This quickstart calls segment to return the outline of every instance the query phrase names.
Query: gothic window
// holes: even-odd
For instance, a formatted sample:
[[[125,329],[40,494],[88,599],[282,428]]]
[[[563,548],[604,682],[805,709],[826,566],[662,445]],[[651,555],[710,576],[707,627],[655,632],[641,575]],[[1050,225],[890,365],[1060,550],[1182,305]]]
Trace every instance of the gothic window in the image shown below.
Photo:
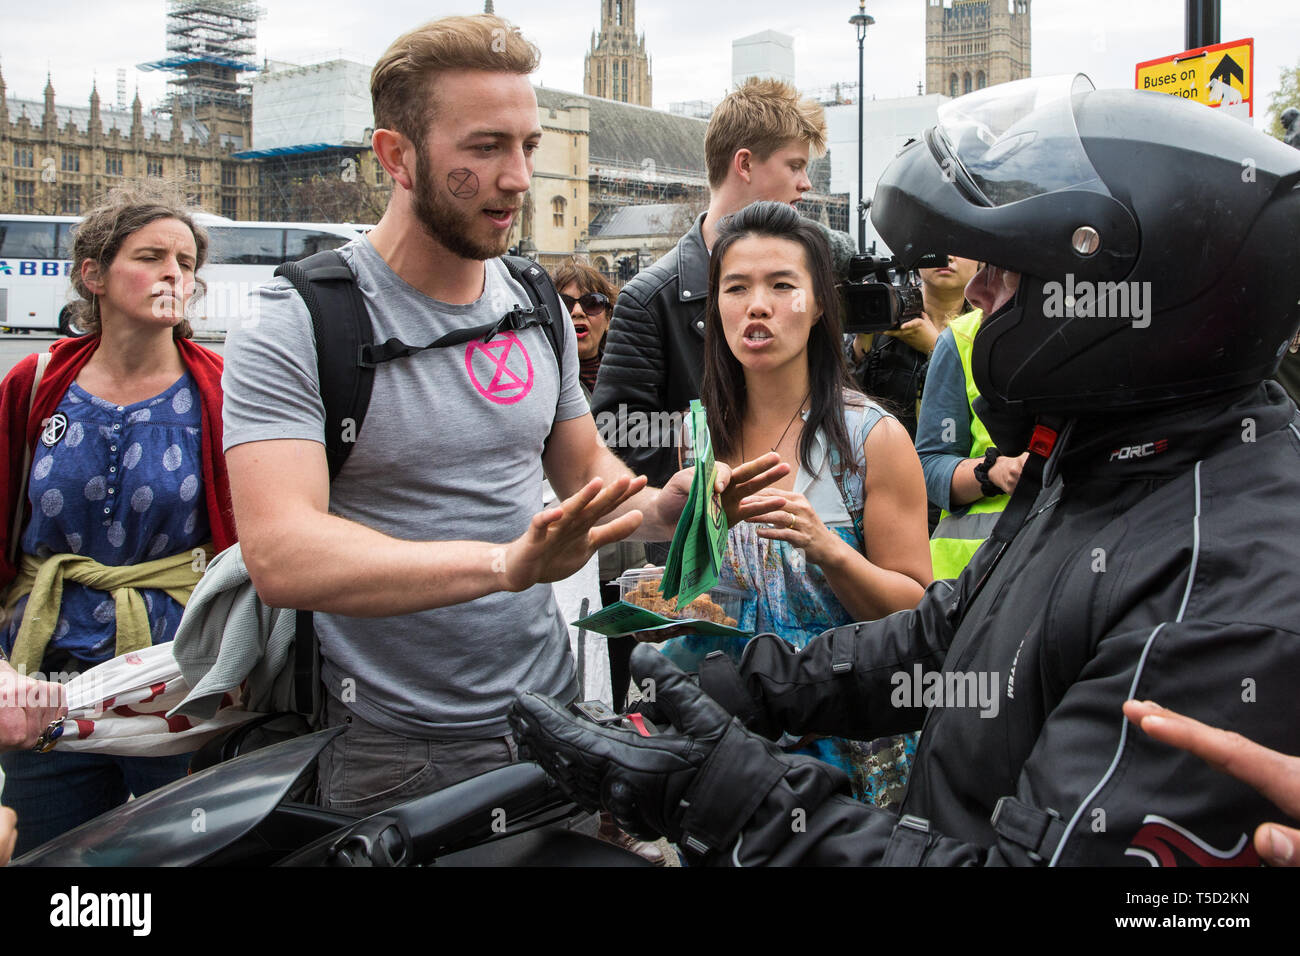
[[[163,161],[151,159],[147,161],[147,176],[151,178],[159,178],[163,177]]]
[[[983,70],[977,72],[976,83],[976,89],[983,89],[986,85],[986,78]]]
[[[108,175],[117,175],[119,176],[123,174],[123,159],[121,153],[111,152],[105,154],[105,173]]]
[[[186,175],[189,182],[196,183],[201,182],[201,164],[196,162],[187,162],[186,167]]]
[[[238,185],[237,176],[237,167],[233,164],[222,164],[222,185],[227,186],[234,186]]]
[[[227,218],[234,219],[238,218],[238,213],[237,198],[233,196],[223,196],[221,200],[221,215]]]
[[[72,184],[65,184],[61,186],[60,202],[60,210],[62,215],[79,215],[81,211],[80,187]]]
[[[966,72],[963,77],[963,93],[968,93],[972,91],[972,78],[970,73]]]
[[[15,212],[19,214],[32,214],[35,210],[35,182],[20,180],[14,182],[14,192]]]
[[[958,94],[958,77],[956,73],[953,73],[950,78],[950,96],[955,98]]]
[[[615,0],[615,26],[623,26],[623,4],[622,0]]]
[[[62,162],[62,170],[68,172],[80,172],[80,155],[76,152],[64,151],[61,156]]]
[[[553,223],[555,227],[562,228],[564,224],[566,201],[563,196],[555,196],[551,203],[553,215]]]
[[[14,167],[34,168],[34,154],[32,148],[26,148],[14,147]]]

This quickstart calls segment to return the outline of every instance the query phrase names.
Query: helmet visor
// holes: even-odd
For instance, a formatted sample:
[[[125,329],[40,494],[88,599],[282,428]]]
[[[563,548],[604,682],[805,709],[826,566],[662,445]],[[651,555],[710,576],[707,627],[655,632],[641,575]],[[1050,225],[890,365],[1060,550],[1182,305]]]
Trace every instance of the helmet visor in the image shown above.
[[[1092,82],[1082,74],[1024,79],[983,89],[944,104],[938,111],[938,122],[932,142],[945,169],[951,169],[962,187],[975,200],[989,207],[1001,206],[1046,193],[1093,184],[1096,191],[1109,194],[1087,156],[1076,127],[1073,109],[1073,96],[1094,90]]]

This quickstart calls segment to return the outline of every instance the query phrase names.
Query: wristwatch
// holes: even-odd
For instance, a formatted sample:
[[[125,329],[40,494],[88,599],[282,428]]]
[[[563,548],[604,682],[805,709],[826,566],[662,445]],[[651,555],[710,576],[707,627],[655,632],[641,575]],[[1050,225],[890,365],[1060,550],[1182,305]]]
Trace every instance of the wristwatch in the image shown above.
[[[983,461],[974,467],[974,476],[979,483],[983,496],[987,498],[1005,495],[1005,491],[991,480],[989,476],[989,470],[1000,456],[996,446],[990,446],[986,451]]]

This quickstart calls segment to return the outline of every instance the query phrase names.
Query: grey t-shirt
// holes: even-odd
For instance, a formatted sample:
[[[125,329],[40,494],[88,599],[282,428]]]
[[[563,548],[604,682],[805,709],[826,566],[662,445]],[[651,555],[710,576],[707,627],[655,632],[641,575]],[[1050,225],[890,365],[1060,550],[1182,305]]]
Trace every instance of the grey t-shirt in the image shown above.
[[[415,541],[472,540],[506,543],[520,536],[542,506],[542,451],[553,422],[582,416],[589,409],[580,389],[572,323],[563,320],[564,382],[559,383],[555,358],[543,330],[535,327],[464,345],[428,350],[377,366],[369,408],[346,465],[331,486],[329,511],[395,538]],[[548,583],[520,593],[495,593],[464,604],[395,617],[362,619],[317,612],[325,687],[367,721],[406,736],[449,739],[500,736],[510,731],[503,715],[518,690],[530,690],[568,700],[576,694],[575,671],[564,624]],[[224,448],[269,439],[324,440],[324,412],[320,397],[313,332],[306,306],[284,278],[257,289],[251,317],[227,337],[224,378]],[[487,262],[484,295],[469,305],[451,305],[428,298],[398,277],[366,239],[358,239],[339,249],[358,279],[379,343],[394,336],[410,346],[424,346],[450,331],[494,321],[529,298],[497,259]]]

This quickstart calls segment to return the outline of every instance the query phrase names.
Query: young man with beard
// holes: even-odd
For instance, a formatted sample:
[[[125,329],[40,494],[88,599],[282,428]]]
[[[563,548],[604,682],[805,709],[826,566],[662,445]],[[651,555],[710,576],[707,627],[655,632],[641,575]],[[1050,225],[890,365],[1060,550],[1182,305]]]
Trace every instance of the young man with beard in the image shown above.
[[[723,100],[711,116],[704,144],[710,191],[710,205],[674,249],[632,279],[620,292],[592,401],[595,415],[611,414],[619,424],[613,447],[628,465],[654,482],[664,481],[677,468],[677,449],[672,437],[654,423],[666,421],[669,414],[684,412],[700,392],[710,249],[722,219],[756,201],[765,200],[796,204],[812,186],[807,173],[810,156],[825,149],[826,127],[823,107],[800,96],[791,85],[772,79],[751,79]],[[854,249],[849,236],[822,228],[833,253],[836,275],[843,275]],[[649,442],[640,442],[635,436],[641,419],[650,425]]]
[[[452,347],[428,349],[377,366],[368,413],[343,470],[329,481],[313,328],[301,298],[284,279],[258,289],[256,318],[231,335],[226,356],[225,443],[244,558],[259,596],[270,606],[313,610],[321,651],[325,725],[347,724],[350,730],[320,758],[320,796],[324,806],[368,813],[510,762],[517,756],[503,713],[518,688],[527,688],[572,701],[577,687],[566,631],[549,585],[582,567],[599,547],[635,532],[660,540],[670,537],[689,489],[689,474],[678,475],[663,491],[645,487],[602,445],[578,384],[574,331],[555,297],[547,305],[563,336],[562,378],[544,330],[535,326]],[[418,349],[450,332],[496,321],[529,298],[500,261],[529,181],[542,132],[529,75],[538,65],[538,50],[506,22],[488,15],[435,20],[397,39],[371,73],[375,156],[395,182],[388,209],[373,231],[339,249],[364,297],[378,343],[394,337]],[[735,519],[771,506],[740,507],[739,494],[761,486],[769,458],[735,480],[724,496]],[[561,506],[541,511],[543,471],[562,500]]]

